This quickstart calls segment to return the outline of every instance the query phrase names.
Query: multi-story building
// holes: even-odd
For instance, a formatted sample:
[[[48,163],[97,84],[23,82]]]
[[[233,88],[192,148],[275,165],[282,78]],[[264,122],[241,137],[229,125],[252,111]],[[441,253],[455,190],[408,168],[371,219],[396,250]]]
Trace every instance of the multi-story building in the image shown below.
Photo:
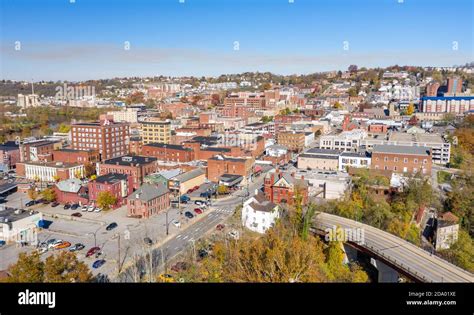
[[[362,151],[360,152],[343,152],[339,155],[338,166],[338,171],[346,171],[350,168],[370,168],[371,160],[371,153],[366,151]]]
[[[121,111],[115,111],[107,112],[107,116],[113,117],[112,118],[112,120],[116,122],[137,123],[138,121],[138,115],[139,109],[135,108],[127,108]]]
[[[454,95],[462,93],[463,81],[458,77],[449,77],[447,80],[447,89],[446,94]]]
[[[56,162],[70,163],[87,164],[94,164],[100,161],[100,153],[96,150],[85,150],[65,149],[61,149],[53,151],[53,160]]]
[[[305,179],[308,183],[308,194],[310,197],[314,197],[326,199],[337,199],[342,197],[350,190],[351,184],[351,176],[347,173],[333,171],[311,170],[298,170],[294,176],[297,179]]]
[[[292,205],[297,194],[302,197],[302,204],[305,205],[308,201],[308,183],[303,177],[299,179],[295,178],[294,174],[282,173],[277,170],[273,170],[266,174],[264,181],[264,192],[267,199],[276,204],[285,203]]]
[[[431,149],[427,147],[415,146],[389,145],[374,145],[372,152],[372,156],[371,169],[384,171],[393,173],[412,173],[410,174],[420,173],[424,175],[431,175],[432,160]]]
[[[109,173],[98,177],[94,180],[90,181],[88,184],[89,200],[95,202],[96,202],[100,192],[108,192],[116,198],[117,202],[113,206],[114,208],[123,205],[125,202],[125,198],[133,192],[133,187],[132,180],[131,176],[124,174]]]
[[[163,185],[158,185],[144,184],[137,190],[130,195],[127,199],[127,204],[128,216],[134,217],[147,218],[166,210],[170,207],[170,194],[168,188]]]
[[[278,132],[277,135],[277,143],[280,145],[286,146],[288,148],[292,151],[299,152],[303,150],[305,146],[305,142],[306,136],[304,132],[293,132],[287,131],[289,132]]]
[[[420,112],[425,113],[431,113],[441,115],[448,113],[459,115],[463,115],[465,112],[474,110],[474,96],[447,96],[445,97],[422,97],[421,100]]]
[[[356,151],[360,144],[363,139],[367,137],[367,131],[360,129],[356,129],[349,131],[345,131],[339,134],[324,135],[320,137],[320,142],[319,144],[320,148],[325,149],[345,151]]]
[[[242,225],[251,230],[258,233],[264,233],[275,224],[276,221],[279,217],[279,207],[271,201],[267,200],[262,192],[258,191],[257,190],[256,194],[244,202],[242,211],[241,215]]]
[[[432,82],[428,84],[427,83],[426,90],[426,96],[429,97],[436,97],[440,86],[441,85],[437,82]]]
[[[313,148],[298,156],[298,160],[297,163],[298,169],[311,169],[330,170],[334,171],[338,170],[338,166],[339,156],[341,153],[341,151],[335,150],[329,150],[325,149]]]
[[[252,173],[252,169],[254,161],[254,158],[235,158],[225,157],[221,155],[217,155],[207,160],[207,164],[208,180],[215,182],[219,182],[219,177],[225,174],[238,175],[242,176],[245,180],[249,179]]]
[[[100,154],[101,160],[105,160],[125,155],[129,152],[129,123],[118,123],[105,119],[98,122],[84,123],[76,123],[71,126],[71,145],[72,149],[81,150],[97,150]]]
[[[181,163],[193,161],[194,159],[194,151],[190,148],[179,145],[168,144],[162,143],[150,143],[142,146],[142,155],[147,156],[155,157],[159,160],[169,162],[181,162]]]
[[[33,245],[37,245],[36,242],[40,223],[43,219],[43,213],[36,211],[29,211],[11,208],[6,208],[1,213],[3,220],[0,221],[0,240],[8,243],[12,243]]]
[[[436,250],[449,249],[451,245],[455,243],[458,239],[459,230],[458,217],[451,212],[447,212],[440,215],[436,220],[436,228],[434,232],[435,246]]]
[[[132,185],[133,189],[138,189],[144,180],[145,176],[156,172],[158,167],[157,164],[157,159],[152,157],[136,156],[124,156],[107,160],[102,162],[98,164],[98,168],[97,172],[99,176],[111,173],[124,174],[131,176],[132,180]]]
[[[61,143],[58,141],[40,140],[38,141],[24,142],[19,145],[20,155],[20,161],[23,162],[48,161],[52,161],[52,156],[53,150],[61,147]]]
[[[0,145],[0,170],[5,171],[7,171],[16,167],[16,163],[21,161],[20,160],[20,154],[19,145],[12,141],[8,141],[10,142],[5,142],[4,144]]]
[[[168,144],[171,140],[171,121],[148,120],[141,123],[140,135],[142,139],[142,143],[146,145],[150,143],[163,143]]]
[[[441,164],[443,165],[449,163],[450,159],[450,143],[438,134],[392,132],[384,137],[369,137],[361,141],[361,146],[370,151],[373,147],[373,146],[378,144],[383,145],[419,146],[431,148],[431,152],[432,162],[436,164]]]
[[[206,174],[205,170],[201,168],[198,168],[193,170],[176,175],[169,179],[168,184],[169,189],[176,193],[184,194],[188,192],[192,188],[202,185],[206,179]]]
[[[21,162],[17,163],[16,170],[17,174],[21,177],[25,177],[26,179],[43,181],[44,182],[54,182],[58,180],[63,180],[71,178],[82,178],[84,175],[84,165],[80,164],[73,163],[51,162]]]

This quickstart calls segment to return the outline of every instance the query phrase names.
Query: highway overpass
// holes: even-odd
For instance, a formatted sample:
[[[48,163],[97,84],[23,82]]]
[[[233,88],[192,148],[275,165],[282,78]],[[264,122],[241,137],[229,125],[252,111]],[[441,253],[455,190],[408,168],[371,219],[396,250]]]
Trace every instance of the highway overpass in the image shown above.
[[[363,229],[364,233],[364,241],[361,243],[352,243],[362,250],[366,251],[404,273],[408,275],[413,279],[422,282],[474,282],[474,278],[473,274],[454,265],[434,255],[432,255],[421,248],[387,232],[356,221],[325,213],[320,212],[315,215],[313,222],[313,229],[319,234],[324,234],[327,228],[341,227],[343,229]]]

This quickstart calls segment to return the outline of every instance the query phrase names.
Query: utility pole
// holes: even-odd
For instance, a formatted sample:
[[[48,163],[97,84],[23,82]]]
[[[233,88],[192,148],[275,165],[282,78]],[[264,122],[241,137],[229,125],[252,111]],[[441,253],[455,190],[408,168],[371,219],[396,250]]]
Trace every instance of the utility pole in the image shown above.
[[[169,233],[169,229],[168,214],[169,210],[166,210],[165,215],[166,213],[166,234],[168,237]]]
[[[120,239],[120,234],[116,234],[118,235],[118,271],[120,274],[121,270],[121,256]]]

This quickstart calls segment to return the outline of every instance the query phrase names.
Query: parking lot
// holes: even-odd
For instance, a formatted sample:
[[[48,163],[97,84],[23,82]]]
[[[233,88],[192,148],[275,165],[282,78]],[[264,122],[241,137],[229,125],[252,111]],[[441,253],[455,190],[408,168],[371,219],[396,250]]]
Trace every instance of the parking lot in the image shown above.
[[[52,221],[47,229],[42,229],[38,234],[38,243],[53,239],[66,241],[72,244],[81,243],[85,245],[85,249],[77,252],[77,257],[88,265],[94,274],[101,273],[112,274],[118,270],[119,244],[120,237],[120,257],[121,265],[125,265],[134,255],[140,255],[144,249],[144,238],[149,237],[153,243],[159,243],[166,238],[166,216],[165,212],[147,219],[130,218],[126,216],[126,206],[113,210],[98,212],[83,212],[78,209],[74,210],[64,209],[62,204],[54,208],[50,205],[38,204],[26,209],[33,209],[42,212],[45,220]],[[189,219],[184,216],[185,211],[189,211],[195,214],[194,209],[198,207],[193,202],[182,204],[181,209],[173,208],[168,209],[168,230],[169,236],[175,235],[181,230],[197,219]],[[7,269],[9,265],[16,262],[19,252],[32,252],[36,248],[32,246],[19,247],[15,244],[10,244],[0,250],[0,270]],[[10,207],[23,207],[29,200],[28,196],[23,193],[17,192],[7,196],[6,205]],[[93,269],[92,264],[97,258],[93,256],[86,259],[85,255],[88,249],[95,246],[101,247],[102,251],[100,258],[105,259],[107,263],[98,269]],[[113,222],[117,223],[117,227],[110,231],[106,230],[107,225]],[[49,250],[41,256],[47,257],[57,250]],[[70,215],[75,212],[81,213],[83,217],[77,218]],[[174,219],[180,223],[180,228],[171,223]]]

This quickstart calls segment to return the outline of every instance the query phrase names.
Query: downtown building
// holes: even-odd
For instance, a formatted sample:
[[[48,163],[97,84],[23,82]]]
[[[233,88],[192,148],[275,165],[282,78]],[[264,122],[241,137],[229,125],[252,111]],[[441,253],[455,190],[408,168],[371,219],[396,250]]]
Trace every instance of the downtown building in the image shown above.
[[[71,127],[71,145],[72,149],[85,151],[96,150],[99,152],[101,160],[105,160],[126,155],[129,151],[129,123],[118,123],[105,119],[98,122],[80,123],[73,124]]]

